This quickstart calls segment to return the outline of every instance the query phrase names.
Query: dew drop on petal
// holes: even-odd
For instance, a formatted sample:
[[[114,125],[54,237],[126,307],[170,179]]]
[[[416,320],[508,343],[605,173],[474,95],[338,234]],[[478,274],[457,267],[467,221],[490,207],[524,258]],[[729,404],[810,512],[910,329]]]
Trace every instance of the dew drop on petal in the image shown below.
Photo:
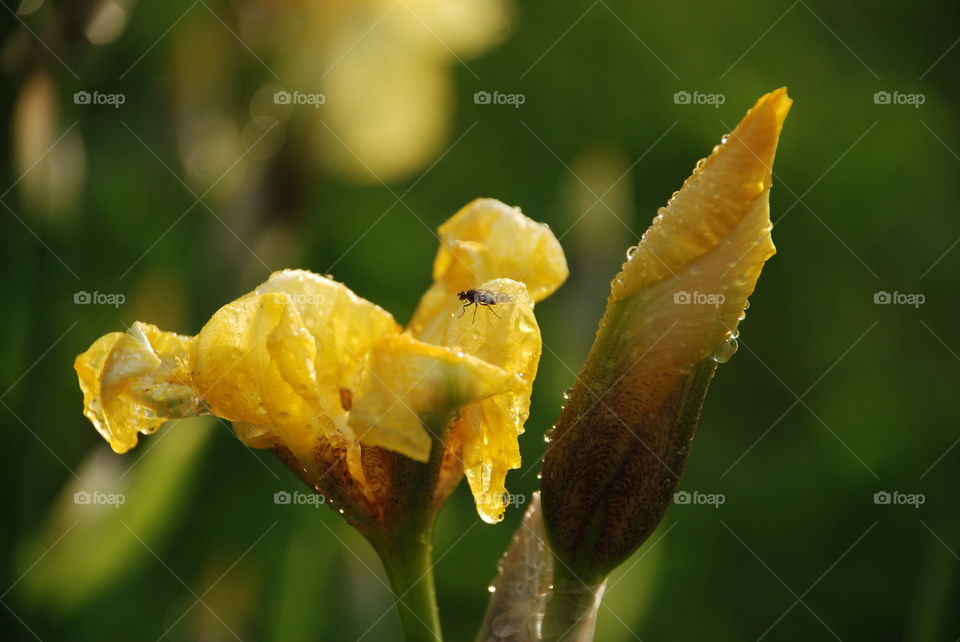
[[[714,361],[719,364],[726,363],[736,352],[738,348],[738,342],[735,336],[728,336],[711,356]]]

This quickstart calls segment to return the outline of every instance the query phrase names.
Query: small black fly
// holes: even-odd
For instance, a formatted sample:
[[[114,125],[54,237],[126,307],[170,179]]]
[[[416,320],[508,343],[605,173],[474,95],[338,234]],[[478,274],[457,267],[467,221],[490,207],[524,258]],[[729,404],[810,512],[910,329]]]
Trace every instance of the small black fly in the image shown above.
[[[486,290],[470,289],[472,290],[462,291],[457,294],[458,299],[465,302],[458,318],[462,317],[465,313],[466,309],[472,305],[476,307],[475,308],[472,322],[475,322],[477,309],[481,306],[485,307],[499,319],[499,315],[491,308],[498,303],[503,303],[510,300],[507,295]]]

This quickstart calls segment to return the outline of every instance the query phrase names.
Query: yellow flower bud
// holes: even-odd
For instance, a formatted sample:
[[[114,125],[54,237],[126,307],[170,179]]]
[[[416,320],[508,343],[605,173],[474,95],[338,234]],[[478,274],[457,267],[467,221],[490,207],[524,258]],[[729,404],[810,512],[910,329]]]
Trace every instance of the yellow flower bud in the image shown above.
[[[586,363],[553,432],[544,463],[542,493],[544,516],[554,552],[572,572],[587,582],[599,581],[643,542],[660,521],[678,483],[710,378],[716,367],[735,348],[738,326],[765,261],[775,252],[770,236],[769,197],[772,165],[781,127],[792,102],[783,88],[763,96],[710,157],[698,164],[690,178],[661,210],[613,282],[606,311]]]

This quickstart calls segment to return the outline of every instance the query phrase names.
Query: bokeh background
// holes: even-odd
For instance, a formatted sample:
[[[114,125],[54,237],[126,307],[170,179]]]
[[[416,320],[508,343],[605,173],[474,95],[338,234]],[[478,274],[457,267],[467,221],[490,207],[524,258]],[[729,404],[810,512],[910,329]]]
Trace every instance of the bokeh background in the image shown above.
[[[589,347],[613,273],[669,195],[762,93],[785,84],[796,101],[781,139],[772,204],[777,255],[767,264],[742,329],[740,350],[715,378],[681,489],[723,496],[723,505],[675,505],[649,542],[613,576],[599,620],[598,640],[956,640],[960,635],[960,559],[957,290],[960,247],[959,6],[922,0],[885,6],[815,0],[670,4],[485,0],[202,0],[177,2],[4,0],[0,49],[3,81],[0,174],[2,509],[0,541],[0,638],[7,640],[396,640],[399,631],[381,568],[368,545],[330,509],[274,504],[273,493],[301,487],[269,453],[248,450],[215,419],[171,424],[127,456],[114,456],[84,417],[72,362],[97,337],[140,320],[192,335],[215,310],[285,266],[329,273],[406,321],[429,280],[438,224],[476,196],[494,196],[551,225],[567,252],[573,274],[563,289],[537,307],[545,348],[523,447],[525,466],[508,477],[510,492],[527,495],[536,489],[545,433]],[[483,615],[489,582],[522,511],[513,509],[497,527],[481,523],[463,486],[442,513],[436,535],[437,581],[444,628],[450,640],[469,640]],[[77,490],[125,494],[122,507],[77,505]],[[877,492],[899,493],[901,503],[877,504]],[[885,291],[895,302],[874,303]]]

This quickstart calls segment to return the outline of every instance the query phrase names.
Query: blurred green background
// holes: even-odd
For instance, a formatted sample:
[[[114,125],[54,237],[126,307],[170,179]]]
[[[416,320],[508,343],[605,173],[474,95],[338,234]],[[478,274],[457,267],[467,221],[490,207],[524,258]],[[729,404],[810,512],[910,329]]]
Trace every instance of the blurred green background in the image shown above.
[[[675,505],[650,541],[612,577],[599,621],[598,640],[956,640],[960,635],[959,425],[955,408],[960,347],[955,273],[960,269],[960,128],[957,124],[960,6],[920,1],[875,9],[867,3],[808,2],[639,4],[416,0],[170,2],[10,0],[1,12],[2,134],[0,224],[3,299],[0,416],[3,422],[0,635],[4,640],[395,640],[400,633],[381,569],[370,548],[332,510],[273,504],[273,493],[301,487],[270,453],[249,451],[217,420],[178,421],[125,456],[114,456],[84,417],[72,361],[98,337],[139,320],[193,335],[215,310],[285,266],[329,273],[406,321],[429,281],[437,226],[474,196],[494,196],[551,225],[567,252],[572,278],[538,309],[545,346],[523,448],[525,465],[507,478],[511,493],[535,491],[546,431],[588,349],[614,272],[669,195],[763,92],[786,84],[795,102],[782,136],[771,203],[777,255],[767,264],[741,329],[742,347],[715,379],[681,489],[723,495],[723,505]],[[441,515],[436,537],[437,581],[444,628],[450,640],[468,640],[479,624],[496,563],[521,515],[512,509],[500,526],[482,524],[463,485]],[[76,504],[75,492],[124,493],[120,506]],[[924,295],[920,305],[874,303],[877,292]],[[882,491],[923,496],[922,506],[874,502]]]

